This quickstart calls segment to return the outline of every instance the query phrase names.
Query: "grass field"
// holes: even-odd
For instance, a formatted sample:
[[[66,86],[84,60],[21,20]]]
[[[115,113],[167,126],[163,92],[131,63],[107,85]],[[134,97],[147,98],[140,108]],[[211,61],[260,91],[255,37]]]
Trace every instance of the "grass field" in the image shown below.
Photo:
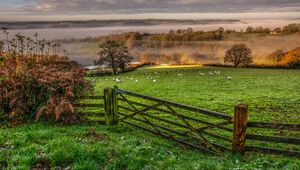
[[[99,125],[79,125],[67,126],[36,123],[38,124],[25,125],[14,128],[0,129],[0,169],[26,169],[39,166],[49,166],[53,169],[57,168],[88,169],[296,169],[300,169],[300,161],[296,158],[256,154],[248,154],[242,156],[227,154],[221,157],[202,153],[196,150],[186,148],[176,143],[168,141],[122,124],[110,127]],[[249,103],[249,120],[254,121],[289,123],[295,123],[300,124],[300,70],[278,70],[217,68],[196,66],[183,68],[177,67],[145,67],[132,72],[116,76],[91,78],[95,83],[95,93],[102,95],[103,88],[117,85],[123,89],[207,109],[226,113],[232,115],[234,106],[239,103]],[[207,73],[220,71],[219,75],[212,76]],[[122,83],[117,83],[112,79],[121,78]],[[287,134],[288,135],[300,137],[299,133]],[[300,150],[299,146],[295,146],[295,150]],[[206,75],[200,76],[199,71]],[[230,75],[231,80],[227,79]]]

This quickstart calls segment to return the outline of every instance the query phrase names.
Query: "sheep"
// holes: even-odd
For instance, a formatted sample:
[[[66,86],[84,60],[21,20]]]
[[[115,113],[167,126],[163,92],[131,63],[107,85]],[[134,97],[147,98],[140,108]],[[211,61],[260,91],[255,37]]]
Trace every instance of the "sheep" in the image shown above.
[[[121,83],[123,81],[119,78],[117,78],[115,79],[116,83]]]
[[[153,81],[154,83],[158,81],[156,80],[155,78]]]
[[[213,76],[215,74],[213,72],[209,71],[209,75]]]
[[[215,71],[213,72],[217,75],[220,75],[220,71]]]
[[[205,76],[205,73],[204,73],[200,71],[199,72],[200,77],[201,76]]]
[[[231,76],[227,76],[226,78],[227,80],[231,80],[233,78]]]

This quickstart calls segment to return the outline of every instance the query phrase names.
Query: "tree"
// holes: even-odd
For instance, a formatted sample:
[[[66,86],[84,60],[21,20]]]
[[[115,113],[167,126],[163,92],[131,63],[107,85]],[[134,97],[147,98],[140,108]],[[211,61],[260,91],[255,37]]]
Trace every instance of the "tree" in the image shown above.
[[[295,33],[299,31],[300,31],[299,25],[294,23],[295,24],[290,24],[286,26],[284,26],[282,32],[288,34]]]
[[[280,49],[281,50],[277,50],[270,54],[270,55],[266,58],[270,60],[272,64],[276,65],[282,60],[284,55],[285,55],[285,52],[284,51]]]
[[[224,62],[228,62],[233,63],[233,66],[236,67],[244,65],[246,65],[246,66],[252,63],[252,61],[251,50],[244,44],[234,44],[230,49],[226,51],[224,59]]]
[[[255,29],[253,27],[249,26],[246,28],[246,33],[254,33],[255,31]]]
[[[0,41],[0,55],[2,55],[2,51],[4,50],[4,42]]]
[[[125,71],[125,69],[129,62],[131,62],[133,58],[130,54],[127,47],[124,42],[122,42],[114,40],[109,40],[99,44],[100,51],[99,52],[99,59],[94,62],[95,64],[100,65],[106,64],[112,68],[113,72],[113,74],[117,74],[118,68],[119,68],[123,71]]]

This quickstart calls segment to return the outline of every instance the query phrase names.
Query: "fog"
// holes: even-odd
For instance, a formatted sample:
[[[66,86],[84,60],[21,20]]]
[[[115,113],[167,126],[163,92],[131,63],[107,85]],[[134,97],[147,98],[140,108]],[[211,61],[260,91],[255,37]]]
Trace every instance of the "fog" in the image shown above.
[[[131,52],[135,57],[136,60],[143,60],[147,57],[151,59],[151,62],[155,62],[159,64],[165,63],[166,64],[192,64],[223,63],[223,58],[226,51],[228,49],[234,44],[239,43],[245,43],[251,49],[255,64],[269,64],[269,62],[266,58],[269,54],[279,49],[287,51],[300,47],[300,34],[290,35],[266,35],[262,36],[253,34],[249,34],[249,35],[241,37],[231,37],[227,40],[221,41],[212,41],[192,42],[188,42],[184,45],[167,48],[141,48],[141,47],[132,49]],[[98,48],[97,47],[97,43],[82,42],[80,43],[68,43],[63,45],[66,47],[70,53],[71,59],[78,61],[82,64],[87,65],[93,64],[93,60],[97,59]]]
[[[143,57],[151,55],[155,57],[153,60],[158,63],[184,64],[195,63],[201,64],[210,63],[223,63],[224,52],[235,43],[246,43],[251,48],[255,63],[260,64],[268,63],[266,56],[279,49],[286,51],[291,50],[300,46],[300,35],[268,35],[260,36],[252,34],[239,37],[231,37],[223,41],[189,42],[188,45],[178,46],[172,48],[158,49],[136,48],[130,50],[135,57],[135,60],[139,60]],[[222,26],[226,29],[233,29],[237,30],[244,29],[248,26],[256,27],[259,26],[268,27],[272,29],[276,27],[282,27],[285,25],[292,23],[300,23],[300,20],[246,20],[248,21],[231,24],[217,24],[195,25],[166,25],[144,26],[131,26],[111,27],[89,28],[56,29],[42,29],[20,30],[12,30],[10,36],[19,33],[26,35],[31,36],[37,31],[40,39],[44,38],[52,40],[56,39],[77,38],[82,38],[100,36],[133,31],[153,33],[162,32],[160,33],[167,32],[171,29],[183,29],[191,27],[195,30],[202,30],[206,31],[210,30],[214,30]],[[62,46],[67,49],[72,60],[75,60],[84,65],[91,65],[97,57],[98,50],[97,43],[88,42],[82,43],[75,42],[73,43],[66,43]],[[0,34],[2,39],[4,39],[3,34]],[[172,61],[168,61],[171,57]]]
[[[81,38],[100,36],[128,32],[136,32],[159,33],[163,33],[167,32],[172,29],[176,30],[177,29],[185,29],[190,27],[197,31],[197,30],[201,30],[205,31],[214,30],[220,27],[224,27],[226,29],[231,29],[238,30],[245,29],[249,26],[255,27],[259,26],[268,27],[272,29],[278,27],[282,27],[285,25],[292,23],[300,23],[300,19],[292,19],[288,20],[244,20],[241,22],[237,22],[233,24],[232,23],[212,24],[190,25],[162,25],[140,26],[124,26],[106,27],[84,28],[62,28],[40,29],[31,29],[15,30],[11,30],[11,35],[16,35],[14,34],[20,33],[27,36],[33,36],[36,31],[39,35],[40,39],[44,38],[50,40],[58,39]],[[3,35],[0,36],[3,38]]]

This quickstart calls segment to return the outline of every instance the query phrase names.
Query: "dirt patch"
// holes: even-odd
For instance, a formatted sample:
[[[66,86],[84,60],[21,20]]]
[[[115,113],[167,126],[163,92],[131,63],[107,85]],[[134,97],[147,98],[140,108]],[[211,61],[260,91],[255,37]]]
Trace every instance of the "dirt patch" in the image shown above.
[[[95,128],[90,128],[88,132],[84,134],[85,137],[92,138],[98,141],[108,140],[108,136],[107,135],[98,133]]]
[[[46,159],[40,159],[42,160],[38,160],[33,166],[31,166],[30,170],[50,170],[51,168],[51,161]]]
[[[8,166],[8,162],[6,161],[0,161],[0,169],[6,169]]]

